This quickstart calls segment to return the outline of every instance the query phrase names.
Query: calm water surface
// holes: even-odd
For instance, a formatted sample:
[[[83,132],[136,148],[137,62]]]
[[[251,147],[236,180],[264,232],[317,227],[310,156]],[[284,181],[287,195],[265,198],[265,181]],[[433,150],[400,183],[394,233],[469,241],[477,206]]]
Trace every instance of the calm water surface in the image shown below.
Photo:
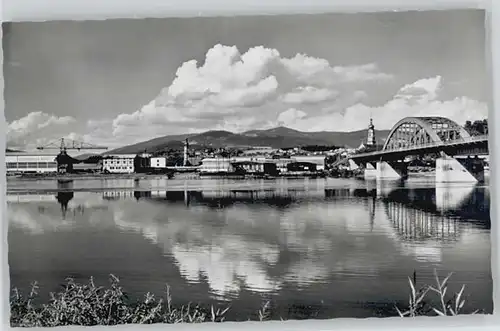
[[[119,276],[124,287],[134,296],[143,296],[147,291],[162,295],[166,282],[171,286],[173,299],[179,303],[195,302],[206,303],[231,302],[230,319],[246,319],[258,309],[264,300],[271,300],[276,313],[283,317],[301,310],[315,312],[313,317],[365,317],[387,314],[396,302],[408,301],[408,278],[416,270],[418,283],[432,283],[434,268],[443,276],[453,270],[451,290],[456,290],[465,282],[468,299],[465,309],[492,311],[492,284],[490,262],[489,190],[487,186],[455,185],[436,186],[431,180],[421,177],[402,183],[378,184],[347,179],[251,180],[164,180],[80,180],[59,187],[56,181],[8,181],[9,255],[11,286],[27,289],[32,281],[38,280],[42,297],[55,290],[69,275],[84,283],[91,275],[99,285],[106,285],[110,273]]]

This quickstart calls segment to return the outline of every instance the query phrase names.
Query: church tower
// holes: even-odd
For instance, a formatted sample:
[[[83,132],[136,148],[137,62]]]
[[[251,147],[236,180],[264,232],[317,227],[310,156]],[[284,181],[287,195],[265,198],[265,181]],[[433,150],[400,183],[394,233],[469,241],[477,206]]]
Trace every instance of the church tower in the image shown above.
[[[366,145],[372,147],[373,145],[374,147],[376,143],[375,136],[375,131],[372,118],[370,118],[370,123],[368,127],[368,130],[367,141]]]
[[[188,160],[188,155],[189,143],[188,138],[186,138],[184,143],[183,156],[183,166],[187,166]]]

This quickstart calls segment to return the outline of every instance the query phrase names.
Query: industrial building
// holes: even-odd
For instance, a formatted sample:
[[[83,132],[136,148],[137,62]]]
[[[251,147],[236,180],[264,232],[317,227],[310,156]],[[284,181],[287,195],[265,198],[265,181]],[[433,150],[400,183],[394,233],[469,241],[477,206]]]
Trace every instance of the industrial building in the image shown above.
[[[231,173],[236,172],[239,170],[243,170],[247,172],[263,172],[263,165],[267,159],[263,157],[213,157],[211,158],[206,158],[202,159],[202,163],[199,169],[199,173]]]
[[[103,156],[102,163],[102,171],[110,173],[135,173],[135,162],[136,154],[116,154],[114,155],[107,155]]]
[[[230,158],[218,157],[212,158],[206,158],[202,159],[202,163],[199,169],[200,174],[213,173],[211,174],[222,173],[231,173],[235,171],[235,169],[232,164],[232,160]]]
[[[39,153],[35,152],[31,153],[25,152],[21,152],[17,153],[6,153],[6,173],[53,173],[57,172],[58,168],[56,160],[57,154],[43,153]]]
[[[56,160],[58,171],[58,173],[72,173],[74,168],[74,165],[80,163],[80,161],[76,159],[75,159],[67,154],[66,150],[63,150],[57,155]]]
[[[136,155],[134,159],[134,172],[139,173],[147,173],[151,171],[151,154],[147,153],[142,153],[137,155]]]
[[[284,173],[288,171],[288,165],[291,163],[295,162],[294,159],[288,158],[280,158],[276,159],[273,159],[273,162],[275,162],[277,167],[277,169],[280,173]]]
[[[230,173],[243,172],[249,174],[265,174],[274,175],[279,173],[284,174],[290,172],[309,172],[324,171],[326,156],[294,156],[289,158],[276,158],[254,157],[236,157],[226,158],[220,157],[208,158],[204,158],[199,169],[201,174]]]
[[[309,162],[292,162],[287,165],[287,172],[292,173],[315,172],[319,170],[316,164]]]
[[[274,175],[278,175],[278,171],[275,163],[271,162],[246,161],[245,161],[239,161],[231,163],[236,170],[236,172],[240,172],[248,174],[263,175],[261,174]]]
[[[308,155],[306,156],[292,156],[291,159],[295,162],[304,163],[302,164],[309,163],[314,164],[316,165],[316,169],[317,171],[321,171],[325,170],[326,157],[323,155]]]

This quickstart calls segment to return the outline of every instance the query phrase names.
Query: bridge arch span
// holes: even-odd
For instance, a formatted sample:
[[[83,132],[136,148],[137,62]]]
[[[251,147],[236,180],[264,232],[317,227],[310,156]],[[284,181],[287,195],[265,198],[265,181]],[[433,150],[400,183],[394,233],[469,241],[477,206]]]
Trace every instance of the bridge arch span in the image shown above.
[[[469,133],[461,126],[455,122],[445,117],[406,117],[397,122],[393,127],[388,135],[383,147],[383,151],[396,150],[394,149],[405,148],[432,143],[446,142],[470,137]]]

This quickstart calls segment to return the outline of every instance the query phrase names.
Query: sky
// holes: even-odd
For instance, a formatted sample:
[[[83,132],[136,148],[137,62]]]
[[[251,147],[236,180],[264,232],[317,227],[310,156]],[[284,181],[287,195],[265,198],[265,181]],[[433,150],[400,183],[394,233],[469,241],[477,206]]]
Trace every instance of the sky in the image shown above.
[[[349,131],[366,129],[372,116],[376,129],[388,129],[405,116],[445,116],[463,125],[466,120],[486,119],[488,112],[487,102],[490,94],[485,48],[484,12],[480,10],[438,11],[204,18],[182,18],[4,23],[4,47],[5,113],[8,146],[22,148],[42,145],[61,137],[112,147],[116,147],[166,135],[217,130],[237,132],[283,126],[303,131]]]

